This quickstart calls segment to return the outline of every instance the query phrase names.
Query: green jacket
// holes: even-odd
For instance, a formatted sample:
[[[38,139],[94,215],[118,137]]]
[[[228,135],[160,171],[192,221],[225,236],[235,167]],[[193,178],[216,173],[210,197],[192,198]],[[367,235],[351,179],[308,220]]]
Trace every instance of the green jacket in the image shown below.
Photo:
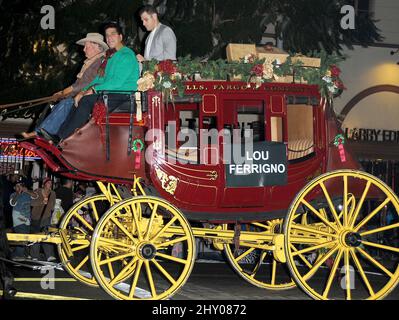
[[[139,78],[139,65],[136,56],[132,50],[126,47],[122,47],[109,59],[105,69],[104,77],[97,76],[85,89],[92,87],[97,91],[111,90],[118,91],[137,91],[137,81]]]

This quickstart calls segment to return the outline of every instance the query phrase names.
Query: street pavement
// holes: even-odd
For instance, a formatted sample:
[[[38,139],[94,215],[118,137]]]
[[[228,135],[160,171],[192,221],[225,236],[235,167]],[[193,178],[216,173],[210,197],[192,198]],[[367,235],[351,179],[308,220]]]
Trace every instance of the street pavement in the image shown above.
[[[311,300],[303,291],[298,288],[280,291],[262,289],[249,284],[233,271],[227,262],[216,260],[212,260],[198,259],[195,264],[192,272],[184,286],[170,300],[240,300],[244,301],[251,300]],[[100,288],[90,287],[79,282],[74,279],[67,273],[60,268],[47,270],[34,270],[24,267],[19,267],[13,266],[12,270],[15,276],[15,285],[18,290],[16,300],[36,299],[43,300],[112,300],[112,298]],[[399,300],[399,288],[397,288],[385,299],[394,300]],[[50,282],[45,278],[49,277],[54,280]]]

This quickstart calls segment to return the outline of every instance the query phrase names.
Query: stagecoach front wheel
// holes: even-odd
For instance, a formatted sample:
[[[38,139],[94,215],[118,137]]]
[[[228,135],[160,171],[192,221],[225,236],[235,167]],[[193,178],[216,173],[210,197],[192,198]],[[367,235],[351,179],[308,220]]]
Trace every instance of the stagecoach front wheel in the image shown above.
[[[195,257],[195,243],[193,234],[188,221],[178,209],[166,201],[159,198],[147,196],[139,196],[118,203],[108,210],[100,220],[94,232],[91,247],[91,262],[96,279],[102,288],[110,295],[116,299],[127,300],[154,300],[165,299],[173,295],[186,281],[192,270]]]
[[[290,206],[284,226],[285,248],[288,266],[295,281],[308,295],[315,299],[382,299],[396,287],[399,277],[399,200],[392,190],[381,180],[365,172],[349,170],[340,170],[321,175],[310,182],[300,191]]]
[[[236,250],[235,244],[224,244],[224,250],[226,257],[234,270],[245,280],[255,286],[267,289],[276,290],[283,290],[290,289],[296,286],[295,282],[291,279],[289,271],[285,263],[278,262],[274,257],[273,251],[263,250],[259,249],[255,243],[240,241],[240,248]],[[242,225],[246,231],[262,234],[268,234],[272,235],[282,233],[282,219],[275,219],[264,222],[254,222]],[[222,226],[224,230],[233,229],[235,225],[228,225],[226,224]]]
[[[92,271],[89,258],[91,238],[96,225],[102,215],[110,208],[110,204],[105,195],[95,195],[83,199],[72,206],[70,210],[65,214],[60,224],[59,228],[65,231],[70,246],[72,250],[73,256],[69,258],[65,248],[60,244],[57,246],[60,259],[63,266],[66,271],[77,280],[90,286],[98,286]],[[113,201],[118,202],[116,196]]]

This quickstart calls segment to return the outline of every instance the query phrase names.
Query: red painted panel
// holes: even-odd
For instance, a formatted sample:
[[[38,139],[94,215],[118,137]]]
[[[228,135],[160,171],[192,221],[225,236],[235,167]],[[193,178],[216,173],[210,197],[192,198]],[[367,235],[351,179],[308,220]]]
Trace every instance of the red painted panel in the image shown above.
[[[217,113],[218,107],[217,103],[217,99],[216,95],[212,94],[204,94],[203,96],[202,109],[203,113],[208,114],[213,114]]]
[[[222,201],[223,207],[258,207],[264,206],[265,198],[265,190],[264,186],[259,188],[224,188],[223,198]]]
[[[283,105],[284,107],[284,96],[282,95],[272,95],[270,98],[270,109],[273,114],[278,114],[282,115],[284,110]]]

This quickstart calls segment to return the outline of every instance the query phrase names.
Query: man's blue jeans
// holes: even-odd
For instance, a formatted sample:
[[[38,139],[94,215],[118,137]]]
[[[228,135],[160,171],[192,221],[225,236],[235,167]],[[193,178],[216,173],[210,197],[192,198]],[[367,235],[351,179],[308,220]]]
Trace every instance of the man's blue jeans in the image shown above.
[[[57,105],[56,104],[53,108],[50,114],[36,127],[35,132],[39,132],[42,127],[45,130],[50,134],[57,135],[59,129],[64,122],[68,116],[74,104],[74,99],[72,98],[62,99]]]
[[[30,232],[30,226],[23,224],[16,226],[13,228],[15,233],[22,234],[29,234]],[[13,257],[26,257],[26,248],[23,246],[16,246],[13,255]]]

